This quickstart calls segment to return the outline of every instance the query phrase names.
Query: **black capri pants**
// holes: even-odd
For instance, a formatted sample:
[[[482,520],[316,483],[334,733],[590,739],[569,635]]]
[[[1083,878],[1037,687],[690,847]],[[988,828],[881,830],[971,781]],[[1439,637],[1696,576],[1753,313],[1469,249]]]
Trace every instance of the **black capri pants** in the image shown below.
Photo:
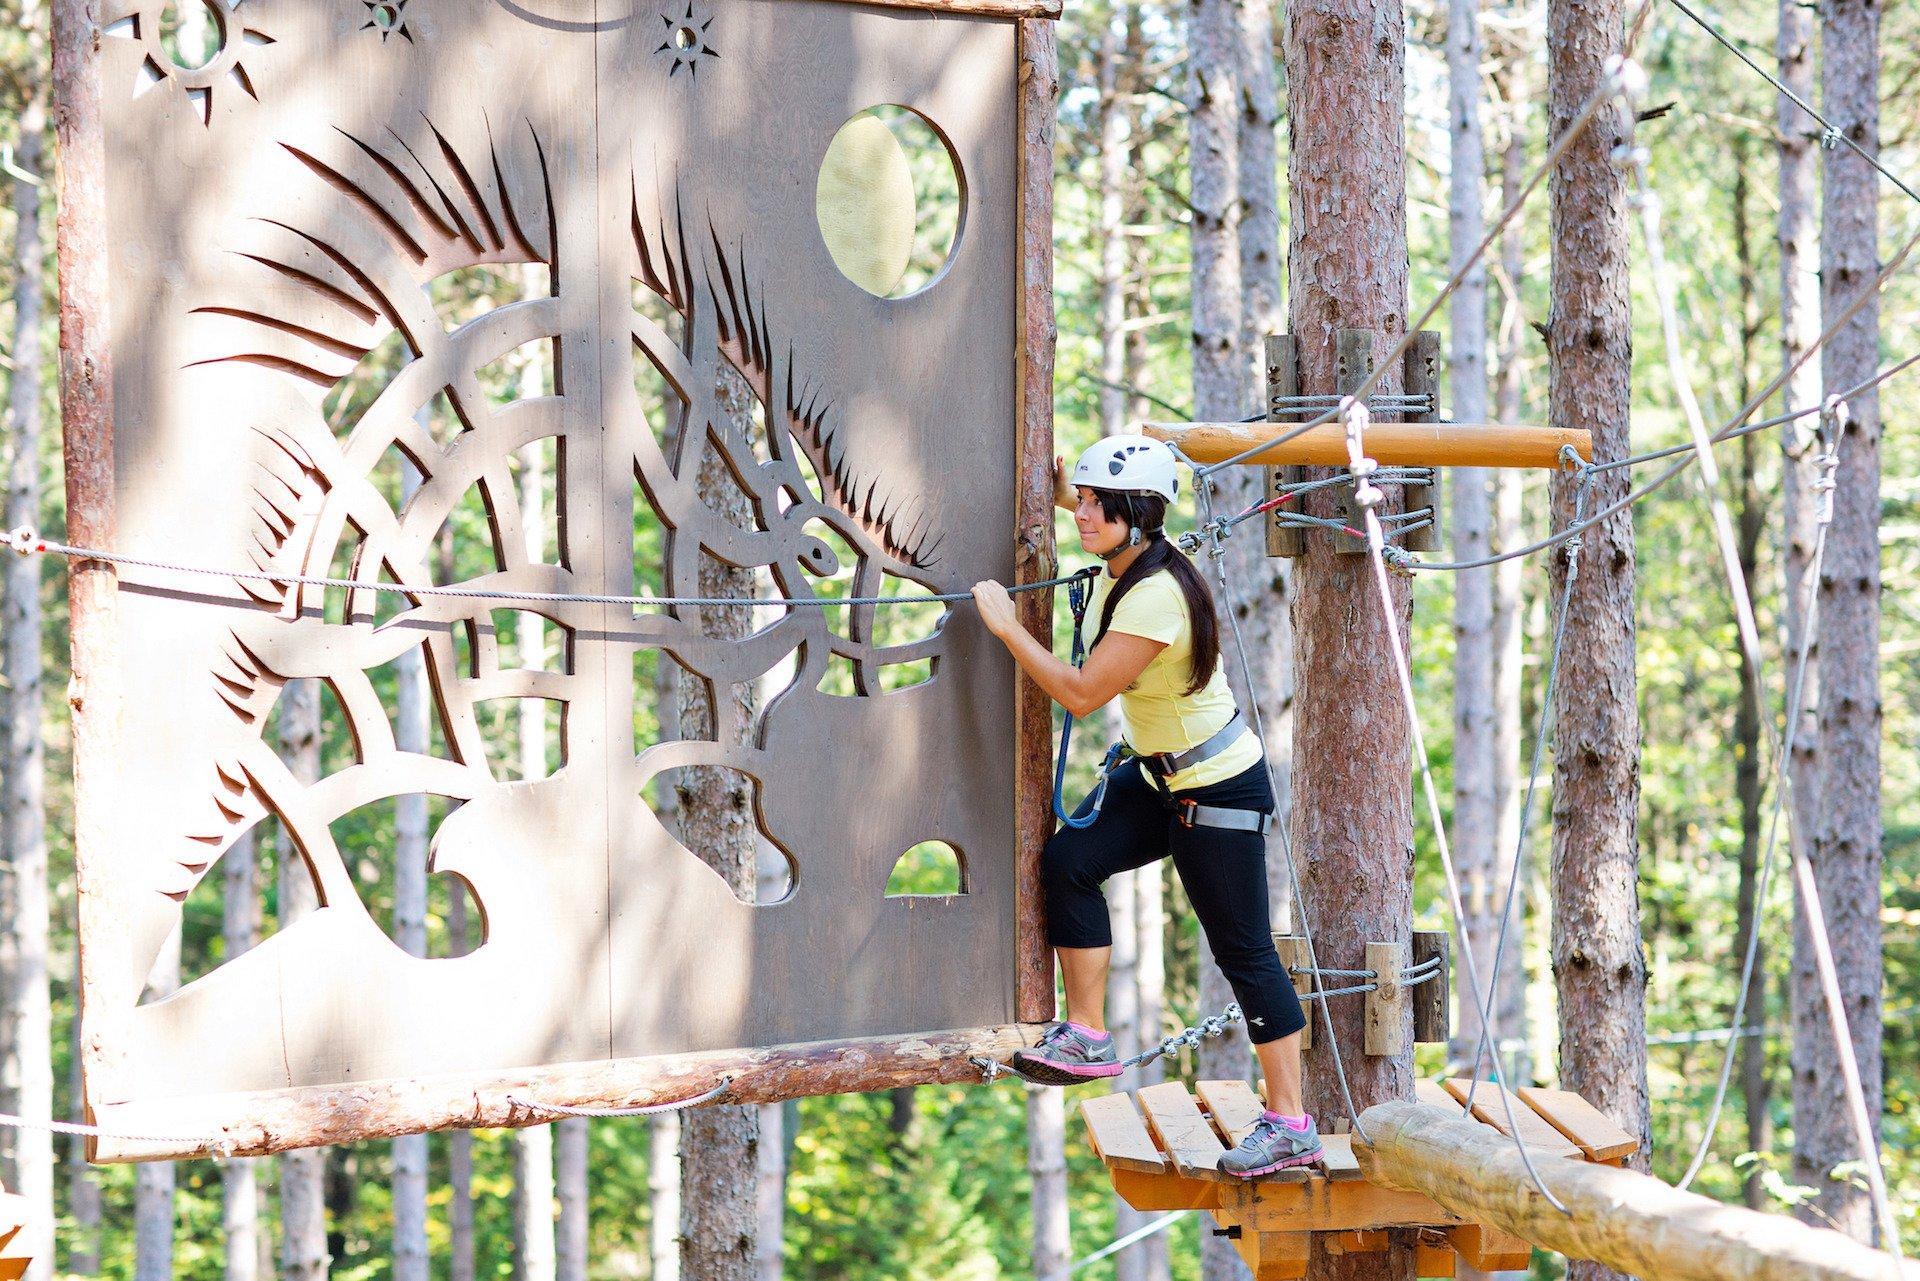
[[[1043,868],[1049,942],[1056,947],[1095,948],[1112,946],[1112,932],[1102,885],[1112,875],[1150,865],[1170,855],[1217,961],[1244,1012],[1252,1043],[1276,1041],[1305,1027],[1306,1019],[1294,987],[1279,958],[1271,936],[1264,837],[1260,833],[1179,824],[1167,793],[1147,780],[1138,761],[1127,761],[1110,776],[1099,818],[1083,829],[1061,826],[1045,845]],[[1210,806],[1270,812],[1276,807],[1265,759],[1231,779],[1177,793],[1179,798]]]

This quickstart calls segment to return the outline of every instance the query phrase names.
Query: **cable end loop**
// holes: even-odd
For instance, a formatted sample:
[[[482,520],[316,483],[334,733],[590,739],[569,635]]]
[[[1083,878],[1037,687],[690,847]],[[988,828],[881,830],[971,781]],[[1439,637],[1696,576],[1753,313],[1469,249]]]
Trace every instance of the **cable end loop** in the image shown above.
[[[46,545],[41,540],[32,526],[22,525],[5,534],[5,544],[18,555],[25,557],[46,550]]]

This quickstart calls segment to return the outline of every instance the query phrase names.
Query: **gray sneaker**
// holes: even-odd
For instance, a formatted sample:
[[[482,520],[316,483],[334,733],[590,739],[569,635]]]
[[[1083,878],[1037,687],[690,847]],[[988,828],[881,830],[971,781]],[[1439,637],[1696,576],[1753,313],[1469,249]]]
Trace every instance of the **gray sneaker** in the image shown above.
[[[1011,1061],[1013,1068],[1027,1078],[1043,1084],[1068,1085],[1087,1080],[1115,1077],[1122,1072],[1111,1035],[1101,1041],[1091,1038],[1064,1021],[1050,1025],[1034,1048],[1014,1052]]]
[[[1295,1130],[1283,1123],[1263,1118],[1256,1123],[1253,1129],[1235,1148],[1222,1154],[1218,1163],[1219,1169],[1238,1178],[1249,1179],[1287,1168],[1311,1164],[1322,1159],[1323,1147],[1312,1120],[1310,1116],[1305,1131]]]

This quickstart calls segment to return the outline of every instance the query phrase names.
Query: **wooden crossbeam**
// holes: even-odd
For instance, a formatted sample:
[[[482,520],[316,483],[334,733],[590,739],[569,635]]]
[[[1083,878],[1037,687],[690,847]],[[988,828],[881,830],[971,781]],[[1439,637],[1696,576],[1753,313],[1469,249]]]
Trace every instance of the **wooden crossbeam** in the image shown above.
[[[1557,1156],[1583,1159],[1584,1155],[1579,1147],[1519,1098],[1511,1095],[1497,1082],[1482,1080],[1471,1091],[1473,1096],[1472,1109],[1474,1118],[1511,1138],[1517,1136],[1528,1148]],[[1454,1078],[1443,1083],[1446,1090],[1464,1104],[1474,1083],[1466,1078]]]
[[[1155,1145],[1131,1097],[1123,1093],[1093,1097],[1082,1102],[1081,1111],[1093,1148],[1106,1164],[1113,1168],[1153,1174],[1164,1173],[1168,1167],[1165,1157]]]
[[[1141,1088],[1136,1096],[1149,1128],[1180,1174],[1188,1178],[1224,1182],[1233,1178],[1218,1169],[1218,1160],[1226,1148],[1183,1085],[1177,1081]]]
[[[1365,434],[1366,454],[1382,465],[1551,469],[1561,466],[1561,448],[1570,445],[1583,460],[1592,460],[1591,434],[1583,430],[1523,425],[1440,423],[1384,423],[1370,423]],[[1298,428],[1297,424],[1259,423],[1151,423],[1141,426],[1142,433],[1172,443],[1197,464],[1219,463]],[[1249,465],[1301,465],[1344,466],[1349,463],[1345,426],[1331,421],[1244,460]]]
[[[1579,1095],[1569,1091],[1522,1086],[1516,1091],[1522,1099],[1556,1129],[1574,1143],[1590,1161],[1611,1162],[1623,1159],[1638,1150],[1638,1140]]]

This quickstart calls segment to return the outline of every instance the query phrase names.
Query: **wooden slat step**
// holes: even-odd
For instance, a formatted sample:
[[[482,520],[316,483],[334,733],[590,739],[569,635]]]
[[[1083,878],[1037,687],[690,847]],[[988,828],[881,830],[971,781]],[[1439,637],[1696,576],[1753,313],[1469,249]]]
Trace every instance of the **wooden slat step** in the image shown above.
[[[1456,1116],[1465,1110],[1461,1101],[1455,1097],[1438,1081],[1422,1079],[1415,1083],[1415,1098],[1418,1103],[1439,1108]]]
[[[1093,1148],[1106,1164],[1115,1168],[1145,1173],[1165,1173],[1169,1167],[1166,1158],[1156,1146],[1131,1096],[1123,1092],[1088,1098],[1080,1106]]]
[[[1510,1137],[1517,1137],[1530,1149],[1575,1159],[1584,1159],[1584,1155],[1578,1147],[1519,1098],[1509,1095],[1500,1083],[1483,1080],[1475,1087],[1468,1078],[1454,1078],[1445,1083],[1447,1091],[1464,1103],[1471,1086],[1473,1090],[1472,1113],[1475,1119]],[[1511,1124],[1509,1120],[1508,1102],[1511,1106]]]
[[[1352,1134],[1322,1134],[1324,1152],[1321,1168],[1328,1179],[1335,1181],[1347,1181],[1358,1180],[1362,1177],[1360,1169],[1352,1148],[1353,1138]]]
[[[1218,1170],[1218,1159],[1226,1148],[1183,1085],[1178,1082],[1166,1082],[1140,1089],[1136,1096],[1148,1128],[1171,1160],[1177,1172],[1185,1177],[1225,1183],[1233,1177]]]
[[[1265,1111],[1264,1105],[1247,1082],[1234,1080],[1197,1082],[1196,1092],[1210,1115],[1216,1132],[1227,1147],[1235,1146],[1249,1133]]]
[[[1517,1091],[1520,1097],[1561,1134],[1578,1146],[1589,1161],[1610,1162],[1637,1152],[1638,1140],[1577,1093],[1562,1090],[1521,1086]]]

